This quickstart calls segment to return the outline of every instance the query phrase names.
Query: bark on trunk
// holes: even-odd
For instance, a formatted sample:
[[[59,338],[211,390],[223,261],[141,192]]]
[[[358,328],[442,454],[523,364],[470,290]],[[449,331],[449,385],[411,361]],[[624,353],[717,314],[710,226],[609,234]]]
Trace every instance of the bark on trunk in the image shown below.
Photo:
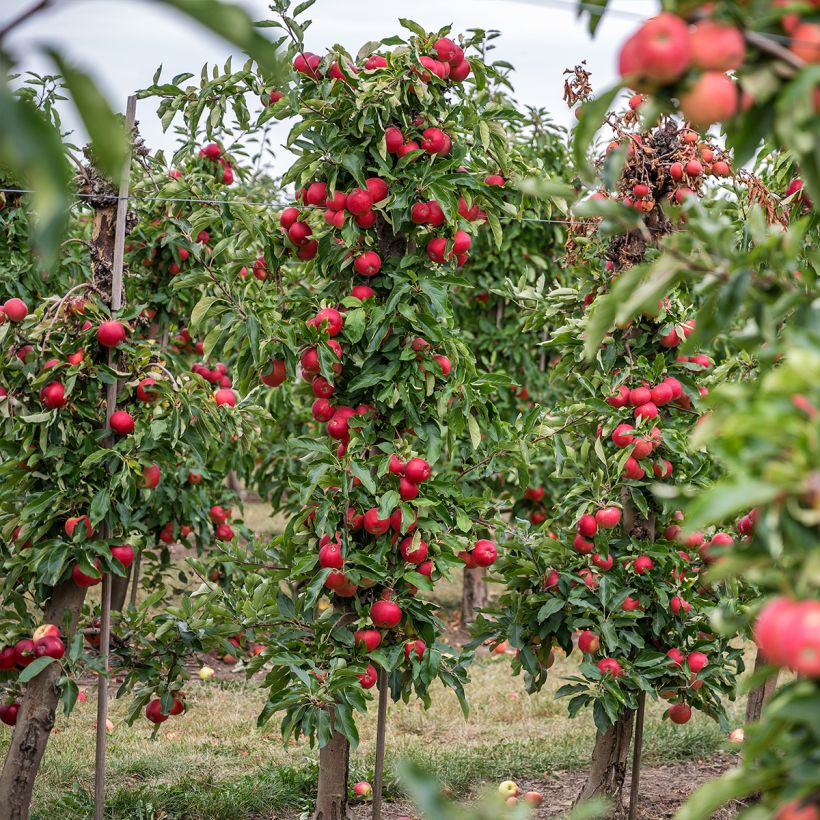
[[[627,710],[612,727],[604,733],[597,732],[588,778],[576,799],[576,803],[595,797],[604,797],[613,802],[611,817],[618,817],[622,815],[624,808],[622,792],[628,767],[628,755],[634,720],[634,712]]]
[[[61,664],[55,661],[26,685],[12,738],[0,776],[0,820],[24,820],[28,818],[34,783],[53,725],[59,694],[56,683],[61,674]],[[66,631],[67,643],[75,630],[87,589],[76,586],[70,579],[56,588],[44,611],[44,622],[56,624]],[[66,613],[69,613],[69,628],[64,627]]]
[[[777,686],[778,680],[778,674],[777,673],[749,692],[746,708],[745,719],[746,724],[760,721],[762,710],[765,704],[772,696]],[[754,671],[757,672],[767,663],[759,649],[755,659]]]
[[[347,788],[349,768],[349,743],[343,735],[334,731],[332,738],[327,745],[320,750],[320,764],[317,797],[313,820],[345,820],[347,816]]]
[[[484,567],[469,568],[465,567],[463,571],[463,588],[461,614],[462,623],[466,625],[475,621],[475,613],[477,609],[486,606],[488,593],[485,578],[486,571]]]
[[[111,612],[121,612],[125,605],[129,583],[132,573],[131,567],[124,577],[111,573]]]

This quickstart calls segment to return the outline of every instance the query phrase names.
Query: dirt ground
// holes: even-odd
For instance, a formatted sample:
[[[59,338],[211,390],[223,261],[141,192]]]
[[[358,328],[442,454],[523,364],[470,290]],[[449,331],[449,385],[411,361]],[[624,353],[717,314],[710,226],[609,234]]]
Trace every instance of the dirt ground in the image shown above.
[[[707,780],[717,777],[735,764],[737,760],[735,756],[725,755],[706,760],[678,762],[644,767],[641,773],[640,793],[641,799],[638,814],[639,820],[665,820],[673,817],[678,808],[697,787]],[[553,779],[541,781],[520,781],[519,785],[523,791],[539,791],[545,796],[545,803],[530,816],[539,820],[559,817],[570,808],[579,789],[584,773],[575,771],[555,772]],[[403,818],[421,820],[410,803],[402,801],[385,805],[382,812],[383,820],[396,820]],[[371,820],[371,808],[369,803],[352,807],[348,815],[355,820]],[[710,820],[730,820],[736,817],[739,807],[725,807]],[[628,775],[625,787],[625,795],[629,790],[632,778]]]

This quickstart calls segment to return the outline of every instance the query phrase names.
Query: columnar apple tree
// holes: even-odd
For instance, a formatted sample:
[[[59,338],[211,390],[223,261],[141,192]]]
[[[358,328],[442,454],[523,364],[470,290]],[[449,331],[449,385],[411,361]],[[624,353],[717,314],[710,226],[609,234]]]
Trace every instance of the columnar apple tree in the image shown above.
[[[15,729],[0,779],[2,798],[14,816],[25,816],[58,701],[70,713],[78,695],[77,679],[83,670],[94,669],[98,630],[94,617],[97,608],[85,601],[88,589],[99,583],[103,572],[126,582],[134,557],[155,546],[155,501],[177,497],[169,490],[181,473],[179,458],[192,451],[204,457],[229,437],[238,448],[249,432],[245,411],[229,409],[237,400],[231,389],[212,390],[200,377],[176,370],[150,332],[150,321],[141,303],[129,303],[115,320],[109,317],[115,201],[107,181],[90,165],[83,169],[78,185],[90,194],[90,209],[78,206],[71,219],[70,260],[47,278],[36,276],[27,237],[29,201],[16,196],[9,234],[18,237],[3,248],[10,268],[33,273],[19,277],[16,293],[3,300],[0,334],[5,352],[0,365],[0,411],[3,461],[0,501],[4,570],[2,597],[4,721]],[[180,688],[186,676],[179,658],[203,645],[180,633],[180,619],[157,614],[154,608],[166,591],[161,587],[152,600],[131,613],[125,635],[115,636],[115,665],[128,664],[132,678],[127,689],[139,685],[138,708],[151,700],[147,716],[156,723],[181,710]],[[117,410],[107,417],[106,388],[117,383]],[[194,515],[205,516],[201,498],[184,506]],[[143,641],[151,646],[142,653],[136,647]]]
[[[251,671],[266,665],[270,696],[261,719],[283,710],[283,736],[307,735],[322,748],[317,817],[344,815],[348,746],[358,741],[353,712],[366,710],[369,691],[383,670],[395,700],[415,693],[426,701],[429,686],[437,677],[463,697],[466,663],[436,639],[442,626],[424,593],[460,562],[460,551],[484,567],[494,562],[497,550],[473,515],[482,500],[463,496],[460,484],[439,476],[438,467],[464,436],[477,448],[492,442],[497,422],[486,377],[476,373],[473,355],[454,322],[447,292],[472,285],[462,272],[479,229],[501,239],[507,180],[520,169],[501,121],[504,108],[486,100],[479,109],[472,88],[481,91],[493,69],[469,54],[480,39],[449,38],[447,30],[432,34],[405,20],[410,39],[395,37],[365,46],[355,59],[339,48],[323,58],[303,50],[299,24],[283,10],[276,24],[295,37],[291,48],[300,80],[285,98],[300,115],[288,142],[300,155],[284,180],[297,186],[296,200],[279,214],[280,231],[270,236],[263,255],[269,283],[288,279],[298,284],[268,308],[251,295],[210,293],[195,311],[199,317],[219,317],[222,344],[236,347],[277,390],[289,385],[312,400],[312,427],[291,445],[302,458],[288,482],[304,507],[272,545],[259,545],[241,560],[258,563],[242,589],[228,591],[219,607],[267,647],[247,665]],[[236,307],[259,321],[258,346],[249,350]]]
[[[782,688],[763,711],[760,723],[749,727],[743,768],[697,794],[683,816],[704,816],[727,798],[762,792],[765,807],[779,818],[818,817],[816,764],[817,732],[808,717],[818,704],[816,657],[818,585],[810,568],[816,560],[817,506],[813,487],[817,400],[810,374],[816,359],[817,220],[812,200],[820,193],[817,147],[819,28],[806,7],[764,9],[731,2],[694,17],[686,4],[670,4],[666,13],[645,23],[622,47],[619,64],[624,81],[636,90],[649,91],[659,106],[678,110],[695,125],[721,124],[738,163],[750,160],[764,139],[759,165],[776,185],[759,185],[759,178],[750,178],[750,202],[737,222],[701,212],[693,202],[687,231],[674,235],[667,250],[650,265],[622,278],[605,301],[587,342],[590,356],[610,323],[626,323],[681,280],[704,296],[688,346],[705,344],[735,328],[730,345],[740,350],[733,367],[752,382],[747,387],[724,385],[710,401],[715,414],[698,432],[695,442],[710,445],[727,475],[713,488],[692,502],[689,514],[693,524],[735,525],[742,538],[733,548],[716,551],[720,560],[705,578],[739,576],[780,594],[761,609],[759,602],[746,612],[755,622],[755,636],[770,673],[782,665],[799,671],[806,679]]]
[[[524,671],[529,689],[540,688],[553,661],[553,645],[573,652],[573,634],[579,630],[578,646],[584,656],[578,675],[558,693],[570,697],[570,715],[591,704],[597,734],[590,775],[579,797],[605,794],[620,799],[634,715],[646,694],[671,700],[667,715],[675,723],[687,723],[694,707],[723,721],[722,694],[733,694],[733,678],[742,668],[741,653],[709,627],[708,613],[727,592],[703,588],[697,577],[717,546],[733,543],[730,533],[686,532],[675,509],[651,493],[652,483],[706,486],[714,472],[705,453],[687,444],[704,388],[701,381],[715,363],[701,348],[696,355],[680,356],[678,348],[695,328],[692,304],[698,297],[686,288],[677,289],[630,322],[613,329],[587,357],[585,342],[597,315],[595,301],[655,250],[681,219],[676,204],[702,192],[704,176],[728,173],[727,159],[717,146],[669,118],[650,129],[640,127],[635,112],[644,102],[637,96],[624,114],[608,117],[614,136],[601,163],[602,179],[615,179],[613,191],[600,190],[573,212],[599,214],[605,219],[581,220],[571,228],[566,253],[574,275],[570,287],[550,288],[533,314],[533,324],[554,327],[546,344],[557,401],[542,434],[554,457],[555,479],[563,479],[566,492],[554,496],[547,520],[555,539],[511,541],[497,567],[510,588],[476,628],[478,638],[506,638],[519,652],[513,668]],[[579,69],[577,88],[585,106],[586,75]]]

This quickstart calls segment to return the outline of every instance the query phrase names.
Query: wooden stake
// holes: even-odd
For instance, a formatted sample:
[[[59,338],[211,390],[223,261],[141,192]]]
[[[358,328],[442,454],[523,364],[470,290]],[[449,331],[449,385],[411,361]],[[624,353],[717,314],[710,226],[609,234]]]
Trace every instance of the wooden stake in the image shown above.
[[[641,756],[645,711],[645,692],[641,691],[638,698],[638,708],[636,714],[631,782],[628,820],[636,820],[639,802]]]
[[[98,680],[95,764],[95,820],[104,820],[105,787],[106,728],[108,708],[108,670],[111,612],[111,580],[109,574],[104,574],[102,580],[101,622],[99,654],[102,667]],[[124,252],[131,162],[130,149],[120,179],[115,228],[110,307],[113,316],[122,308]],[[130,143],[135,122],[136,96],[128,96],[125,127]],[[115,411],[118,386],[116,381],[107,388],[107,423]],[[108,358],[109,366],[113,365],[113,351],[109,349]],[[104,537],[111,538],[112,534],[106,526],[103,533]]]
[[[386,670],[380,668],[378,681],[379,691],[377,721],[375,761],[374,774],[372,816],[372,820],[381,820],[381,813],[385,744],[388,686]]]

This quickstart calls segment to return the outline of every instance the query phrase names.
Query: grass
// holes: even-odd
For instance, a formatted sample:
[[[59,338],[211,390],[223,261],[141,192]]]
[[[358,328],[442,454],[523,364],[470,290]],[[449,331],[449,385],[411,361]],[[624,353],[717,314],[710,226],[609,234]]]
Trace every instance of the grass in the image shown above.
[[[154,740],[148,722],[140,721],[130,728],[124,722],[128,703],[113,702],[110,710],[115,730],[109,735],[107,765],[107,817],[116,820],[232,820],[293,816],[308,808],[316,788],[319,753],[304,742],[281,744],[276,716],[266,727],[256,727],[256,718],[265,700],[264,692],[253,683],[192,680],[187,689],[188,713],[164,723]],[[566,703],[553,697],[564,676],[573,672],[575,660],[558,658],[547,686],[535,696],[525,694],[522,678],[512,678],[508,656],[486,655],[477,658],[468,690],[471,714],[465,721],[455,695],[442,687],[434,688],[432,707],[426,712],[418,702],[390,704],[388,718],[386,779],[387,797],[400,797],[396,774],[399,759],[412,759],[460,796],[472,794],[486,781],[496,783],[503,779],[548,780],[555,771],[587,766],[595,731],[589,714],[571,722],[566,718]],[[59,717],[38,777],[31,817],[35,820],[92,817],[96,702],[90,691],[87,703],[79,704],[70,718]],[[649,704],[644,757],[647,763],[708,756],[724,746],[725,739],[716,724],[700,714],[682,728],[660,720],[665,704]],[[359,722],[361,745],[351,757],[352,781],[372,778],[375,726],[375,700],[369,714]],[[460,584],[437,584],[437,599],[445,609],[456,609],[460,602]],[[246,505],[246,518],[256,530],[274,532],[279,522],[266,518],[256,505]],[[740,705],[734,704],[735,725],[742,723]],[[9,735],[5,732],[0,747],[7,745]]]
[[[107,816],[119,820],[201,820],[236,820],[307,808],[316,786],[317,753],[303,742],[282,746],[275,721],[259,730],[254,723],[264,701],[264,693],[253,684],[195,683],[189,686],[188,713],[164,724],[155,740],[144,721],[129,727],[123,722],[126,703],[113,703],[111,717],[116,727],[109,737]],[[426,711],[417,703],[391,705],[388,716],[387,795],[399,796],[395,773],[399,758],[414,760],[461,796],[471,793],[484,781],[497,782],[504,778],[544,780],[557,770],[581,768],[587,764],[594,733],[590,719],[567,720],[564,701],[554,701],[554,692],[573,665],[569,659],[557,664],[548,686],[540,694],[527,696],[519,679],[510,676],[508,657],[484,656],[477,661],[468,693],[473,711],[465,722],[454,694],[438,686],[431,709]],[[95,704],[92,696],[67,719],[58,720],[58,732],[51,738],[36,789],[32,818],[42,820],[58,817],[84,818],[91,815],[93,777]],[[647,763],[707,756],[723,746],[724,738],[715,723],[699,714],[683,728],[659,721],[663,706],[654,704],[649,707],[644,756]],[[351,759],[353,779],[372,779],[375,707],[360,724],[362,743]]]

